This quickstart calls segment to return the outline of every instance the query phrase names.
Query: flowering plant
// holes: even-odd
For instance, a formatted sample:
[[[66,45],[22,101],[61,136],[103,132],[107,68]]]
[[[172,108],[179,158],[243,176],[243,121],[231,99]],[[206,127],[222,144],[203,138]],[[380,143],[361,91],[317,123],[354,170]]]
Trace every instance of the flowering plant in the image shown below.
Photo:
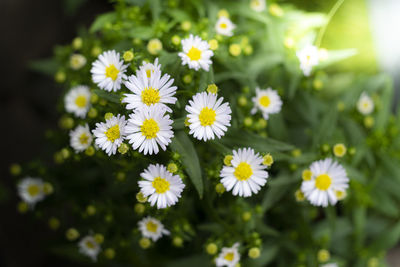
[[[268,5],[262,0],[240,1],[118,0],[114,11],[99,16],[89,29],[69,45],[57,48],[51,66],[56,66],[55,80],[66,90],[60,106],[60,129],[47,135],[59,147],[54,155],[55,166],[28,165],[20,170],[13,165],[13,173],[19,176],[20,211],[41,212],[41,218],[49,219],[50,227],[64,231],[66,238],[52,251],[79,261],[113,262],[141,266],[209,266],[267,266],[376,266],[383,261],[383,253],[400,239],[398,212],[400,181],[400,139],[398,133],[399,117],[391,113],[392,88],[390,80],[384,75],[369,77],[337,72],[330,64],[354,55],[354,50],[329,51],[319,47],[328,18],[323,14],[301,12],[290,6]]]

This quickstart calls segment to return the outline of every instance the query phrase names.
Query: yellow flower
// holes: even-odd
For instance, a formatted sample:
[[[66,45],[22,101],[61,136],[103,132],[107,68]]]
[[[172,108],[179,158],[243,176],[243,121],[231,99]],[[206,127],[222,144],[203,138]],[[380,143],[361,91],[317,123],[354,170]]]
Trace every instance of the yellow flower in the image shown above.
[[[139,244],[141,248],[146,249],[150,247],[151,243],[150,239],[146,238],[142,238],[139,240]]]
[[[241,50],[242,50],[239,44],[231,44],[229,47],[229,51],[232,56],[236,56],[235,57],[240,55],[241,54]]]
[[[322,250],[319,250],[317,255],[319,263],[320,262],[326,262],[330,259],[330,255],[329,251],[325,249],[320,249]]]
[[[229,13],[226,9],[222,9],[218,11],[218,18],[220,17],[224,17],[229,18]]]
[[[157,55],[162,49],[163,47],[161,41],[158,39],[151,39],[148,43],[147,48],[148,52],[153,55]]]
[[[344,144],[340,143],[339,143],[335,145],[334,144],[333,151],[334,155],[337,157],[342,157],[346,154],[347,150],[346,146]]]
[[[131,51],[125,51],[123,55],[123,58],[125,62],[129,62],[133,60],[134,58],[134,53]]]
[[[268,154],[263,157],[263,164],[269,167],[270,166],[274,163],[274,161],[272,155],[268,153]]]
[[[248,256],[253,259],[255,259],[259,257],[260,255],[260,249],[256,247],[252,247],[254,248],[250,248],[250,250],[248,252]]]
[[[303,171],[302,174],[302,178],[304,181],[308,181],[311,180],[312,176],[312,174],[311,170],[307,169]]]
[[[77,239],[80,235],[78,231],[74,228],[69,228],[66,232],[66,237],[69,241],[73,241]]]
[[[231,162],[233,158],[233,155],[227,155],[225,156],[223,161],[226,166],[231,166]]]
[[[112,259],[115,257],[115,250],[111,248],[107,248],[104,252],[106,258],[111,260]]]
[[[218,46],[218,41],[215,39],[211,39],[208,43],[211,50],[215,51],[216,49],[217,51],[219,44]]]
[[[187,31],[189,31],[191,28],[191,22],[189,21],[183,21],[181,24],[181,26],[182,30]]]
[[[218,92],[218,86],[215,84],[210,84],[209,86],[208,84],[207,90],[206,88],[207,92],[214,94],[217,94]]]
[[[206,246],[206,250],[209,255],[215,255],[217,253],[218,249],[217,245],[214,243],[210,243]]]
[[[300,190],[296,190],[295,195],[295,197],[297,202],[301,202],[305,200],[305,198],[304,193]]]
[[[282,8],[277,4],[276,3],[272,3],[269,7],[269,10],[270,14],[274,16],[279,17],[283,16],[284,12]]]
[[[243,221],[249,221],[250,220],[252,216],[251,212],[244,212],[242,215],[242,216]]]

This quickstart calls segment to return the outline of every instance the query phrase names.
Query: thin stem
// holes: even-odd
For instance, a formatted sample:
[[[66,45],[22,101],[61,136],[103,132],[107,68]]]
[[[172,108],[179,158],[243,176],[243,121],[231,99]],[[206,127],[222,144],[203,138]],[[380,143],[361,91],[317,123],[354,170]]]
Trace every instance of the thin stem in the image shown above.
[[[320,47],[322,39],[325,33],[326,29],[332,18],[340,7],[344,2],[344,0],[338,0],[332,8],[328,14],[327,21],[325,25],[321,28],[318,34],[316,43],[316,47]]]

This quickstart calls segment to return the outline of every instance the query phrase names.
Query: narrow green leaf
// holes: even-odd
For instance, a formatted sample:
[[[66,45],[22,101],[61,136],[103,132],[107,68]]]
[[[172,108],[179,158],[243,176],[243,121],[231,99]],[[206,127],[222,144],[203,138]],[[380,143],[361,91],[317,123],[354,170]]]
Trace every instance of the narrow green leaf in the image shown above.
[[[121,102],[120,99],[121,97],[119,95],[107,92],[103,90],[96,89],[92,91],[100,97],[111,102],[115,103],[119,103]]]
[[[185,167],[190,179],[195,187],[199,194],[200,198],[202,198],[204,189],[201,171],[199,160],[195,148],[193,144],[185,132],[181,131],[175,132],[175,136],[172,140],[171,146],[172,150],[178,152],[181,156],[182,162]]]
[[[92,33],[96,32],[100,30],[104,27],[106,23],[110,23],[114,21],[116,18],[116,13],[114,12],[110,12],[99,16],[97,18],[91,26],[89,30],[90,33]]]

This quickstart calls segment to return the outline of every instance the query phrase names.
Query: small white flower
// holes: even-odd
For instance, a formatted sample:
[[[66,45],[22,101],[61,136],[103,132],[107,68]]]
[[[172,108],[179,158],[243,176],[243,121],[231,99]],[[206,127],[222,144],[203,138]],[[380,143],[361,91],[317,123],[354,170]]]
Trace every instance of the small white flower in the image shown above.
[[[95,62],[93,62],[91,71],[92,75],[93,82],[97,84],[101,89],[108,91],[117,91],[121,89],[121,84],[127,77],[125,74],[128,65],[123,65],[123,60],[121,60],[120,56],[121,55],[114,50],[110,50],[102,53]]]
[[[79,85],[70,89],[68,93],[66,94],[64,98],[66,112],[73,113],[76,117],[85,118],[86,115],[90,107],[90,103],[91,93],[88,86]]]
[[[143,237],[150,238],[154,242],[156,241],[164,235],[169,235],[170,233],[169,231],[165,229],[163,224],[158,220],[152,217],[149,216],[145,218],[138,222],[139,230],[140,230]]]
[[[139,72],[140,73],[144,70],[148,79],[150,79],[152,74],[158,71],[159,72],[161,72],[161,66],[158,62],[158,58],[156,58],[154,62],[155,63],[149,63],[145,61],[142,62],[142,65],[141,65],[136,73],[137,76],[139,76]]]
[[[38,202],[43,200],[45,197],[44,187],[44,183],[42,179],[38,178],[25,177],[18,185],[18,193],[21,199],[32,207]]]
[[[83,55],[79,54],[74,54],[70,56],[70,61],[69,61],[71,69],[76,70],[82,69],[81,68],[85,65],[87,61],[85,57]]]
[[[238,262],[239,264],[240,259],[240,255],[238,250],[239,244],[240,243],[235,243],[232,247],[226,248],[228,247],[223,247],[220,253],[216,259],[215,262],[218,267],[226,266],[229,267],[235,267]]]
[[[125,117],[118,114],[117,116],[114,116],[106,121],[105,123],[96,123],[96,128],[93,132],[93,134],[96,138],[95,143],[98,147],[105,151],[109,156],[116,154],[117,149],[122,143],[125,138],[126,134],[125,130],[126,126],[126,122]]]
[[[373,112],[374,108],[374,103],[371,97],[365,92],[363,92],[360,97],[357,103],[357,108],[360,113],[364,115],[367,115]]]
[[[255,114],[258,110],[260,110],[263,116],[263,118],[267,120],[269,118],[269,114],[275,114],[280,112],[281,110],[282,105],[282,101],[277,91],[270,88],[264,90],[257,88],[256,89],[256,96],[252,98],[254,105],[253,109],[251,110],[251,114]]]
[[[182,181],[179,175],[174,175],[168,171],[164,165],[155,164],[157,165],[150,164],[148,168],[140,175],[146,181],[139,181],[138,183],[144,196],[148,197],[148,201],[153,207],[157,202],[157,208],[159,209],[168,207],[176,204],[181,196],[181,194],[185,186]]]
[[[208,72],[209,67],[212,63],[210,58],[213,56],[213,52],[210,50],[208,42],[204,41],[198,36],[193,36],[192,34],[187,38],[181,41],[183,51],[178,54],[180,56],[182,61],[182,65],[187,65],[191,69],[195,69],[197,72],[201,68]]]
[[[85,126],[80,125],[70,132],[70,146],[74,149],[76,153],[81,152],[85,150],[91,145],[93,138],[91,132],[90,132],[88,124],[85,124]]]
[[[221,138],[227,130],[227,126],[230,126],[231,115],[231,109],[228,102],[222,104],[223,96],[217,99],[217,95],[205,92],[201,92],[193,96],[192,100],[189,100],[189,104],[184,108],[188,113],[190,133],[192,135],[199,140],[207,141],[216,137]]]
[[[218,34],[226,36],[231,36],[233,35],[233,31],[236,27],[229,18],[223,16],[219,18],[215,26],[215,29]]]
[[[150,155],[159,153],[159,146],[165,151],[173,136],[172,125],[173,121],[171,120],[169,115],[166,115],[166,108],[160,105],[152,105],[149,107],[145,105],[141,108],[136,110],[133,114],[130,115],[126,129],[127,137],[134,150],[139,149],[139,153],[143,151],[144,155],[150,154]]]
[[[265,10],[266,8],[266,0],[250,0],[250,8],[255,11],[257,12],[261,12]]]
[[[156,68],[152,71],[143,67],[142,69],[138,71],[136,75],[131,75],[128,80],[125,84],[128,89],[134,93],[132,94],[125,94],[126,97],[121,101],[124,103],[128,103],[126,107],[128,109],[139,109],[144,106],[148,106],[156,104],[159,104],[167,108],[168,113],[173,111],[165,105],[170,104],[175,104],[177,98],[173,97],[176,93],[177,87],[173,85],[174,79],[171,79],[169,75],[165,73],[161,78],[161,71],[156,69]],[[158,64],[156,60],[155,65]]]
[[[253,193],[255,194],[267,183],[268,173],[266,170],[267,166],[263,164],[263,158],[251,148],[242,148],[244,149],[233,150],[233,157],[231,161],[231,166],[224,166],[220,173],[221,180],[219,181],[223,184],[227,191],[231,191],[234,196],[238,195],[242,197],[250,197]]]
[[[296,53],[296,54],[299,59],[300,63],[300,67],[303,72],[304,76],[309,76],[314,66],[318,65],[319,61],[319,55],[318,48],[312,45],[308,45]]]
[[[82,238],[78,244],[79,249],[80,253],[81,253],[89,257],[94,261],[98,260],[97,259],[98,254],[100,253],[101,249],[100,245],[97,243],[94,237],[89,235]]]
[[[306,198],[310,201],[312,205],[317,206],[321,206],[325,207],[330,204],[335,205],[338,200],[336,193],[338,191],[344,191],[348,186],[349,179],[344,168],[339,164],[330,158],[325,158],[327,159],[317,161],[312,163],[309,168],[312,174],[311,179],[302,181],[301,190],[304,194]]]

